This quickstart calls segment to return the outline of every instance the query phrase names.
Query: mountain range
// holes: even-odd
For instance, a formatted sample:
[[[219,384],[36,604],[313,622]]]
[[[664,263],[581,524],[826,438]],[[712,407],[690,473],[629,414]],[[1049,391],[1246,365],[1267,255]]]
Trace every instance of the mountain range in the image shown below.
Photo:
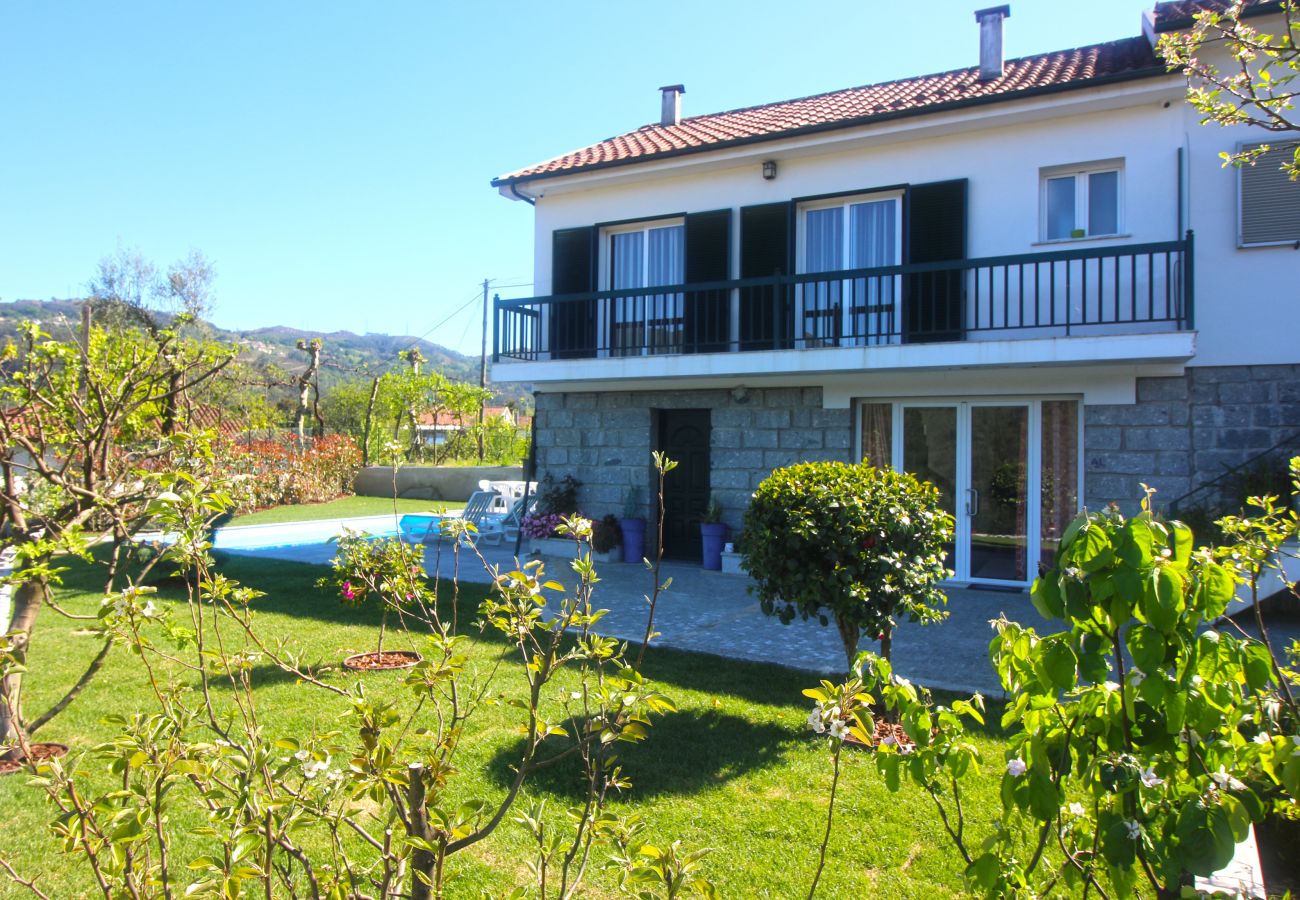
[[[288,372],[301,371],[305,364],[304,354],[296,346],[298,341],[319,338],[323,341],[321,380],[322,389],[364,372],[375,373],[399,366],[398,353],[414,346],[426,357],[428,370],[435,370],[454,380],[478,383],[481,357],[466,355],[418,337],[370,333],[360,335],[347,331],[325,333],[308,331],[288,326],[275,326],[246,330],[224,329],[205,322],[202,329],[213,339],[240,345],[248,362],[261,365],[270,364]],[[56,329],[63,327],[74,329],[80,318],[81,300],[52,300],[17,300],[0,302],[0,340],[13,334],[21,320],[39,320],[56,337],[62,336]],[[512,402],[524,408],[531,407],[531,398],[519,383],[489,383],[495,394],[494,402]]]

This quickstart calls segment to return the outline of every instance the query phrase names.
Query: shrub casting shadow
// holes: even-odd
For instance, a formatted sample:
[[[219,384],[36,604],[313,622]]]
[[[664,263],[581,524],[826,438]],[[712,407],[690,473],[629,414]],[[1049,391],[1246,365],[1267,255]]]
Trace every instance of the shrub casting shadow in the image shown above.
[[[618,754],[625,775],[632,781],[632,793],[641,798],[670,794],[685,795],[708,789],[745,773],[779,764],[787,750],[797,746],[800,740],[785,727],[769,723],[757,724],[739,717],[708,710],[688,710],[655,717],[647,740],[634,744],[619,744]],[[541,769],[528,776],[529,789],[574,802],[585,796],[581,763],[577,754],[559,763]],[[522,751],[522,741],[516,741],[498,751],[488,765],[489,778],[503,787],[513,780],[513,768]],[[553,746],[542,745],[544,759],[571,745],[557,741]]]

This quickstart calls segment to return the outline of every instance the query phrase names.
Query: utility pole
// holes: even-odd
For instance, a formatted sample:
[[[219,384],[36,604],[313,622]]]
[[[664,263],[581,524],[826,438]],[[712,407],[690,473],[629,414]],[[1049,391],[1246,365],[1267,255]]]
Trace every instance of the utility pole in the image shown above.
[[[480,388],[486,388],[487,376],[487,365],[486,356],[488,317],[489,313],[488,304],[489,279],[485,278],[482,285],[483,293],[482,327],[481,336]],[[478,441],[478,458],[481,465],[484,461],[485,451],[484,437],[486,400],[480,405],[479,418]]]

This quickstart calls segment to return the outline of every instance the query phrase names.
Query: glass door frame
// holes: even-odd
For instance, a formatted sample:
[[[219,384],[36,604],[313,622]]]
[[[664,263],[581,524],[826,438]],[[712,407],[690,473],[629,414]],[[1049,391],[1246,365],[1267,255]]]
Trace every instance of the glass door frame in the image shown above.
[[[902,397],[862,398],[856,403],[854,450],[856,459],[862,459],[863,407],[869,404],[891,404],[890,465],[899,468],[904,457],[904,410],[908,408],[944,408],[956,410],[956,476],[954,558],[946,563],[955,572],[948,584],[981,584],[1010,587],[1028,587],[1037,575],[1037,565],[1042,553],[1042,403],[1050,401],[1072,401],[1076,402],[1077,497],[1083,497],[1084,450],[1083,445],[1083,398],[1076,395],[1009,395],[954,398],[940,397]],[[1028,428],[1026,454],[1026,577],[1024,581],[972,577],[970,572],[971,520],[969,509],[972,472],[971,436],[971,409],[978,407],[1013,407],[1028,408]]]

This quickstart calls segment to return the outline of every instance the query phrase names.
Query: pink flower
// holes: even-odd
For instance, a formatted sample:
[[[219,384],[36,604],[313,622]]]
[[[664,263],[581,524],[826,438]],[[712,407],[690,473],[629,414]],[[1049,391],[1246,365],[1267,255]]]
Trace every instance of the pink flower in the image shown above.
[[[356,599],[357,593],[353,588],[350,581],[345,581],[342,586],[342,592],[344,597],[349,600]]]

